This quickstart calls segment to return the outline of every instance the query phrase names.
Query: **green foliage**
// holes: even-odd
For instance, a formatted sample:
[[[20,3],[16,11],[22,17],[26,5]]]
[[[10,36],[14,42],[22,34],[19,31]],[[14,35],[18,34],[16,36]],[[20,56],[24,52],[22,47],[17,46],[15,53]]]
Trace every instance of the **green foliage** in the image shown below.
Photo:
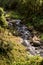
[[[0,16],[4,15],[3,7],[2,9],[0,6]]]
[[[33,26],[40,30],[43,30],[43,17],[42,16],[38,16],[34,15],[32,17],[32,22]],[[41,28],[40,29],[40,27],[41,27]]]
[[[0,0],[1,6],[5,7],[7,10],[7,8],[12,9],[18,10],[18,12],[19,12],[23,15],[30,16],[28,15],[34,13],[39,14],[40,12],[40,16],[41,15],[43,11],[42,12],[43,8],[43,0],[6,0],[8,1],[4,0],[2,0],[4,1]],[[39,10],[40,10],[40,11],[39,12]]]
[[[17,19],[22,19],[24,17],[22,16],[17,12],[15,11],[10,11],[6,14],[5,18],[6,17]]]
[[[4,7],[6,8],[5,6],[9,7],[9,9],[12,9],[18,11],[19,14],[17,14],[17,12],[11,12],[10,17],[18,19],[19,18],[19,19],[25,19],[26,22],[26,24],[32,24],[35,27],[39,29],[40,28],[40,30],[43,30],[43,18],[41,18],[43,14],[43,0],[8,0],[6,1],[6,0],[3,0]],[[27,22],[27,19],[28,21],[32,21],[32,22]],[[40,28],[41,25],[41,28]],[[22,16],[24,16],[22,17]],[[20,14],[20,15],[19,14]],[[29,26],[29,25],[28,26]]]
[[[8,25],[8,24],[4,15],[4,12],[3,8],[0,8],[0,26],[5,27],[9,26]]]
[[[42,60],[40,56],[30,56],[28,61],[22,62],[15,62],[11,65],[43,65],[43,58]],[[39,59],[39,57],[40,57],[40,58]]]

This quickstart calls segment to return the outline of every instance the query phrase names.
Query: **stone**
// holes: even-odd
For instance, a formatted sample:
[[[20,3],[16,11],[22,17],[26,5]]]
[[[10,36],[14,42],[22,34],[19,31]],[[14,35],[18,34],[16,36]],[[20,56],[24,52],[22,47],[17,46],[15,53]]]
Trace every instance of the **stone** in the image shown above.
[[[32,39],[34,47],[35,46],[40,46],[41,45],[40,40],[37,36],[34,36]]]

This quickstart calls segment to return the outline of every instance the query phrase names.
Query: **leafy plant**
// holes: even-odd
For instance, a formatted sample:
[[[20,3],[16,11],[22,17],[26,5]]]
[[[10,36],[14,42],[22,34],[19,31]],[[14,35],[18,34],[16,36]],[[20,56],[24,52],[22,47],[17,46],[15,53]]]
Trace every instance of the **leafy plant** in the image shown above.
[[[5,27],[9,26],[8,25],[8,24],[4,15],[4,12],[3,8],[0,8],[0,26]]]

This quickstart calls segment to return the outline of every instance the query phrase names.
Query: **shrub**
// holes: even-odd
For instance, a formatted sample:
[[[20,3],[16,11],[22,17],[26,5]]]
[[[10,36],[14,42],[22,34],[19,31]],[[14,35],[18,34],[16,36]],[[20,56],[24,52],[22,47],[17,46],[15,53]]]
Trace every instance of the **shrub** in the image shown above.
[[[0,8],[0,26],[5,27],[9,26],[8,25],[8,24],[4,15],[4,12],[3,8]]]
[[[43,17],[41,16],[37,16],[35,14],[32,18],[33,21],[32,22],[33,26],[35,27],[39,30],[43,30]],[[41,27],[41,28],[40,29],[40,27]]]
[[[3,8],[0,7],[0,16],[4,15],[4,11]]]

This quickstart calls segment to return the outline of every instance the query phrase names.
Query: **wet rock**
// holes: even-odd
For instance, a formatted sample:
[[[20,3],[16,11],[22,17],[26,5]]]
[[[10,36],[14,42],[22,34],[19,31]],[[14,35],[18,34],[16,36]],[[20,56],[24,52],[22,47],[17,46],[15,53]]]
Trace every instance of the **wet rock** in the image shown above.
[[[33,46],[36,46],[34,47],[40,46],[40,43],[35,42],[34,41]]]
[[[29,47],[30,45],[30,41],[28,40],[24,40],[22,44],[25,46]]]
[[[37,36],[34,36],[32,39],[34,47],[35,46],[40,46],[41,45],[40,40]]]
[[[36,52],[35,47],[31,46],[29,48],[28,46],[26,50],[30,52],[32,55],[36,55]]]
[[[12,20],[8,17],[6,17],[6,20],[8,21]]]
[[[12,33],[9,32],[8,35],[11,36],[12,36]]]
[[[40,46],[41,49],[43,49],[43,46]]]
[[[43,56],[43,50],[41,50],[40,53],[41,56]]]

